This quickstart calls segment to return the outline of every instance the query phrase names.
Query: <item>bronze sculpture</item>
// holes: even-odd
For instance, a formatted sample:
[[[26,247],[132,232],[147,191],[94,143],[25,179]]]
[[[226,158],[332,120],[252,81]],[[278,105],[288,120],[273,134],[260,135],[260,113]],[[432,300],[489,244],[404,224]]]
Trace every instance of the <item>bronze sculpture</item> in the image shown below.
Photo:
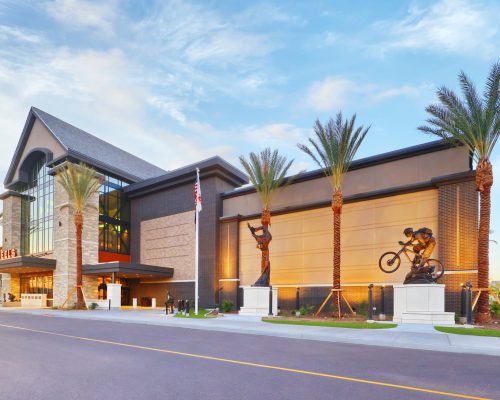
[[[408,245],[413,246],[413,251],[416,255],[413,261],[410,271],[406,276],[403,284],[418,283],[432,283],[435,281],[431,275],[434,271],[432,266],[427,263],[435,247],[436,243],[432,230],[424,227],[415,231],[411,228],[406,228],[404,231],[404,235],[409,239],[407,243],[400,242],[401,245]]]
[[[435,259],[430,258],[435,247],[436,243],[432,230],[424,227],[414,232],[412,228],[405,228],[404,233],[409,240],[406,242],[398,241],[402,248],[397,252],[387,252],[382,255],[379,260],[379,267],[383,272],[392,273],[398,269],[401,263],[401,255],[405,255],[407,259],[411,262],[411,267],[410,272],[405,276],[404,284],[418,284],[433,283],[440,279],[444,273],[444,268],[440,261]],[[412,260],[410,254],[415,254]]]
[[[257,248],[261,250],[261,274],[259,278],[253,286],[269,286],[270,278],[270,268],[269,249],[269,245],[272,239],[272,236],[268,228],[268,224],[263,224],[258,227],[252,227],[248,222],[247,224],[249,229],[252,235],[255,239],[257,243]],[[263,231],[260,236],[255,233],[259,231]]]

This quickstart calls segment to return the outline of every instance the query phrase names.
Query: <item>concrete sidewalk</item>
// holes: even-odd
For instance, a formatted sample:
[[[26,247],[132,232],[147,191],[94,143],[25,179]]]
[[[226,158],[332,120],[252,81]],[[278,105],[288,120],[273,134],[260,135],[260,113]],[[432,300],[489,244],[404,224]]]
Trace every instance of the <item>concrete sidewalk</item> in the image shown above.
[[[4,308],[0,307],[0,324],[2,313],[10,313],[27,314],[51,317],[72,318],[154,325],[203,330],[208,330],[311,340],[335,342],[437,351],[478,354],[500,356],[500,338],[449,334],[436,331],[433,326],[413,324],[400,325],[396,328],[371,330],[367,329],[356,329],[274,324],[263,322],[260,317],[253,317],[230,314],[220,318],[200,319],[176,318],[172,316],[166,316],[163,310],[112,310],[66,311],[47,309],[34,309]]]

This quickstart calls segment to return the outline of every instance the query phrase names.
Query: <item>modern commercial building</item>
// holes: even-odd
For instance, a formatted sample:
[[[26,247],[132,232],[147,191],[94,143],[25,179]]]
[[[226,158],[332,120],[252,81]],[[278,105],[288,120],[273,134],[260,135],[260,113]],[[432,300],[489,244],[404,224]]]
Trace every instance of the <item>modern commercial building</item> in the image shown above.
[[[0,197],[3,201],[3,255],[0,264],[3,294],[45,293],[55,306],[62,304],[76,284],[75,230],[70,209],[62,207],[69,199],[57,180],[57,166],[66,161],[87,163],[106,177],[94,201],[95,209],[89,209],[84,215],[83,252],[84,291],[88,298],[105,298],[106,282],[116,281],[122,283],[122,304],[131,304],[133,297],[146,305],[152,297],[163,303],[167,289],[177,298],[193,299],[195,239],[193,188],[196,168],[200,169],[203,203],[200,219],[200,305],[210,307],[226,299],[241,307],[241,287],[252,284],[260,275],[260,254],[246,224],[259,224],[260,202],[245,174],[218,156],[171,171],[163,170],[36,108],[31,108],[4,183],[6,190]],[[357,308],[366,300],[368,283],[386,287],[387,314],[392,310],[391,285],[403,282],[408,263],[393,274],[384,274],[378,267],[378,258],[385,251],[396,250],[404,228],[426,226],[434,231],[438,244],[432,257],[440,259],[447,269],[442,281],[447,285],[447,310],[457,311],[460,282],[476,281],[476,260],[478,207],[471,158],[466,149],[439,142],[433,142],[355,161],[347,174],[344,187],[345,204],[342,222],[342,281],[346,296]],[[332,233],[331,190],[322,170],[301,174],[277,195],[272,211],[271,284],[278,289],[280,308],[296,307],[297,294],[301,306],[320,304],[328,293],[332,278]]]

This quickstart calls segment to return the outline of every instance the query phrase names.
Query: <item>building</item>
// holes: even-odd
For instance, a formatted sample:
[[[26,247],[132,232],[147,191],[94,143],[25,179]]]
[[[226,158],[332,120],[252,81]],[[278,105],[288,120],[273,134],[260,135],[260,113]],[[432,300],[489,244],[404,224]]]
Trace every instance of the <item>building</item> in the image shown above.
[[[131,304],[133,297],[145,305],[153,298],[163,303],[167,289],[177,298],[194,298],[194,210],[193,191],[195,168],[199,168],[203,197],[203,210],[200,215],[200,304],[209,308],[226,299],[241,307],[241,287],[254,283],[260,272],[260,253],[246,227],[247,223],[258,224],[260,209],[259,201],[245,174],[218,156],[171,171],[165,171],[36,108],[31,108],[4,183],[6,190],[0,197],[3,201],[4,250],[16,250],[0,260],[3,293],[46,293],[56,306],[62,304],[74,288],[76,280],[75,235],[70,210],[61,207],[68,200],[57,180],[57,166],[66,161],[87,163],[106,177],[94,202],[97,209],[86,212],[83,238],[84,290],[88,298],[106,298],[104,283],[113,281],[122,283],[122,304]],[[460,282],[476,280],[477,215],[478,209],[471,158],[466,149],[439,142],[433,142],[355,161],[347,174],[344,188],[345,204],[342,223],[342,281],[346,296],[357,308],[366,300],[368,283],[387,286],[387,313],[392,308],[390,285],[402,282],[407,266],[390,275],[380,271],[377,265],[379,256],[385,251],[396,250],[404,228],[425,226],[434,230],[438,243],[433,257],[441,259],[447,270],[441,281],[447,285],[447,310],[457,310]],[[300,304],[318,306],[326,296],[331,286],[332,247],[331,190],[322,170],[302,173],[277,196],[272,211],[271,284],[278,288],[280,308],[295,308],[298,293]]]

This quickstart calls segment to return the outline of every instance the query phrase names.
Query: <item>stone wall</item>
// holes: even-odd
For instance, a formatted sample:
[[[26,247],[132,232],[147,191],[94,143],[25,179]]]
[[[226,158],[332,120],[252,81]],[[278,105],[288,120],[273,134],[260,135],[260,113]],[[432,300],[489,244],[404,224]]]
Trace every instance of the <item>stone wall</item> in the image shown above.
[[[54,199],[54,255],[57,261],[56,269],[54,271],[54,306],[61,306],[76,285],[76,238],[75,227],[73,219],[73,211],[68,207],[61,208],[68,204],[68,195],[60,184],[56,179],[54,183],[55,190]],[[98,262],[98,194],[95,194],[90,202],[96,209],[92,208],[88,208],[84,214],[84,224],[82,240],[82,250],[83,264],[94,264]],[[89,298],[97,298],[97,277],[87,276],[83,276],[83,282],[85,295]],[[77,302],[74,294],[69,301],[70,304]]]
[[[7,196],[3,200],[3,242],[0,246],[6,249],[17,249],[19,255],[20,254],[21,242],[21,197],[16,194]],[[0,293],[3,301],[3,294],[13,293],[16,297],[20,298],[20,282],[18,274],[6,274],[1,274],[2,280],[1,288],[2,292]]]

